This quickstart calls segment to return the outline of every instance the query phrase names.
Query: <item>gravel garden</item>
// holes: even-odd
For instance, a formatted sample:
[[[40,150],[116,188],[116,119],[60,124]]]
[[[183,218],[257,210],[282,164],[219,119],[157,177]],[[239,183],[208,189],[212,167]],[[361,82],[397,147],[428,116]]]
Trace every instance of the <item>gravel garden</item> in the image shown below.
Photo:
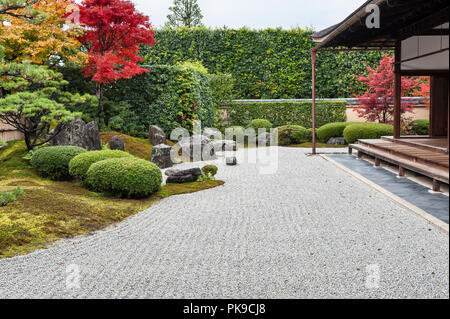
[[[14,131],[22,139],[0,139],[0,298],[237,298],[319,298],[448,297],[448,236],[318,156],[310,156],[314,136],[322,153],[346,153],[348,145],[360,139],[373,139],[393,135],[391,104],[368,108],[364,101],[366,92],[384,92],[388,101],[388,87],[374,89],[375,85],[357,79],[383,69],[382,75],[393,76],[393,67],[386,72],[386,52],[353,52],[337,58],[324,53],[319,61],[318,96],[333,98],[316,102],[317,130],[312,130],[311,73],[310,51],[312,30],[175,28],[153,29],[147,16],[137,11],[132,2],[124,0],[83,0],[74,16],[70,1],[7,1],[0,2],[0,133]],[[403,134],[420,135],[428,130],[429,122],[404,117]],[[381,290],[365,289],[366,267],[373,265],[381,269]],[[81,289],[66,289],[66,271],[72,264],[81,267]],[[348,94],[360,99],[358,106],[362,122],[347,122]],[[427,79],[413,78],[406,95],[417,95],[419,85],[428,84]],[[267,175],[260,172],[264,165],[275,167]],[[263,153],[274,155],[262,164]],[[98,22],[97,10],[106,15]],[[127,14],[115,15],[125,9]]]

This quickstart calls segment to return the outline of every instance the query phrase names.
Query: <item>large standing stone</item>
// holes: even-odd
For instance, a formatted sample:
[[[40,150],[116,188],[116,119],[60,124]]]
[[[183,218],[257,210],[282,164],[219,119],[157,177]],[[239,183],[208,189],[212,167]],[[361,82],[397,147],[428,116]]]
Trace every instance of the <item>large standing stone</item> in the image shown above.
[[[273,133],[265,132],[258,135],[258,145],[261,146],[274,146],[276,145],[276,141],[275,136]]]
[[[152,125],[152,126],[149,127],[150,143],[153,145],[167,144],[166,137],[166,136],[163,130],[157,126]]]
[[[155,163],[159,168],[163,169],[168,168],[173,166],[173,163],[171,157],[172,152],[172,148],[169,146],[164,144],[155,145],[152,149],[151,162]]]
[[[117,136],[113,136],[109,144],[111,150],[116,150],[125,151],[125,145],[123,139]]]
[[[233,141],[229,140],[220,140],[212,142],[214,148],[216,152],[225,151],[237,151],[237,143]]]
[[[194,136],[182,138],[177,144],[177,148],[183,153],[179,154],[189,158],[195,161],[207,161],[216,159],[214,145],[212,144],[210,139],[202,135],[194,135]]]
[[[230,157],[226,157],[226,165],[229,166],[236,166],[237,164],[237,160],[236,156],[228,156]]]
[[[49,144],[53,146],[76,146],[81,147],[89,151],[102,149],[101,144],[98,124],[94,121],[87,124],[81,119],[76,119],[66,123],[59,124],[55,131],[61,131],[56,137],[51,140]]]

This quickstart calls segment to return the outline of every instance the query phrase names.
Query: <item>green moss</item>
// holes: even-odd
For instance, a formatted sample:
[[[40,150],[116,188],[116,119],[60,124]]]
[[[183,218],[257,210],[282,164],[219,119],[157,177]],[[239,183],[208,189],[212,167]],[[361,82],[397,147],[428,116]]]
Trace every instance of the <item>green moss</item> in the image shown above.
[[[139,200],[129,199],[111,198],[104,195],[91,192],[83,188],[79,184],[70,182],[56,182],[42,178],[33,173],[28,162],[21,158],[27,153],[24,142],[10,142],[7,147],[0,150],[0,168],[3,174],[0,180],[0,191],[11,190],[19,186],[25,191],[25,195],[21,196],[17,201],[10,203],[5,207],[0,207],[0,259],[26,254],[40,248],[46,247],[54,241],[79,235],[102,229],[123,220],[128,217],[148,208],[162,199],[170,196],[195,192],[223,185],[222,181],[212,181],[179,185],[164,185],[155,195]]]
[[[324,143],[318,142],[316,144],[317,149],[318,148],[343,148],[348,147],[345,145],[329,145]],[[304,143],[295,145],[289,145],[289,147],[298,148],[312,148],[312,142],[308,142]]]

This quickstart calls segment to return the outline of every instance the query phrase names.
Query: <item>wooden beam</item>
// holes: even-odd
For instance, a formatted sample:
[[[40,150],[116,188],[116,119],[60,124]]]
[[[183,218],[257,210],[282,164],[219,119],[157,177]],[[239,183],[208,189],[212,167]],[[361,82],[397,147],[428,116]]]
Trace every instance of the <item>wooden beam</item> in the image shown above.
[[[435,27],[449,21],[449,5],[447,7],[439,11],[435,12],[420,20],[399,30],[396,34],[398,39],[403,40],[408,38],[412,36],[418,35],[423,32],[426,32]]]
[[[401,96],[402,92],[401,87],[401,82],[402,76],[400,72],[400,68],[401,52],[401,43],[398,39],[396,42],[395,55],[395,68],[394,73],[395,71],[394,88],[394,138],[400,138],[401,134]]]

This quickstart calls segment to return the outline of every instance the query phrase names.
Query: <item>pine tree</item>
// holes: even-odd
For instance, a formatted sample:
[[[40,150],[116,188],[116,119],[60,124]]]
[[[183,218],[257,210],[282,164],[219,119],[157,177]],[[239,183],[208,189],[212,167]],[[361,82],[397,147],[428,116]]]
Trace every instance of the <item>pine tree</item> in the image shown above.
[[[172,12],[167,16],[168,21],[166,24],[167,27],[174,27],[172,28],[181,27],[187,27],[189,28],[202,25],[202,20],[203,16],[201,12],[200,6],[198,5],[197,0],[175,0],[173,6],[168,9]]]

